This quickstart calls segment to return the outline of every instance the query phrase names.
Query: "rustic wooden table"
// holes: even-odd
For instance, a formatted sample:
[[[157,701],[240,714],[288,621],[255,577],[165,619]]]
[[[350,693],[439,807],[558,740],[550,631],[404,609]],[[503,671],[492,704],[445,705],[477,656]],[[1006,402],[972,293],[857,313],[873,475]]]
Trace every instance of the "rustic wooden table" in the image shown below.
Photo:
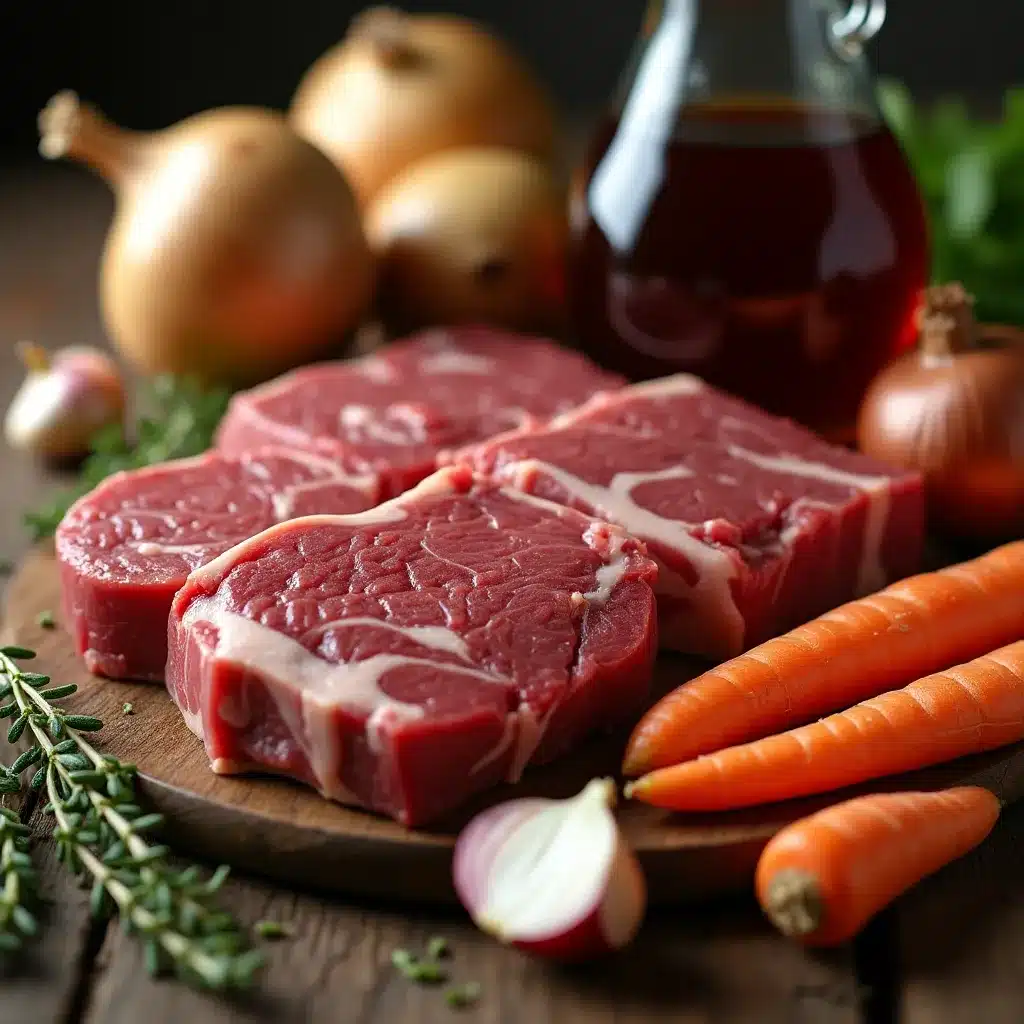
[[[444,934],[453,945],[455,978],[481,982],[483,998],[464,1018],[493,1024],[707,1022],[727,1024],[884,1024],[1018,1024],[1024,1020],[1024,809],[1010,811],[981,850],[922,885],[877,920],[855,945],[826,955],[808,953],[779,938],[763,921],[751,901],[655,913],[631,950],[607,964],[568,970],[532,961],[481,936],[462,918],[404,908],[343,903],[237,876],[226,886],[223,899],[246,922],[269,917],[293,923],[294,937],[268,946],[269,965],[257,991],[239,1000],[201,996],[172,981],[153,982],[145,975],[138,946],[111,923],[90,921],[86,898],[46,851],[40,857],[49,908],[43,938],[23,961],[0,966],[0,1024],[83,1022],[94,1024],[164,1024],[249,1021],[409,1024],[453,1019],[439,991],[414,987],[396,975],[388,959],[395,946],[419,947],[433,934]],[[0,172],[0,405],[5,407],[19,380],[12,344],[27,337],[52,347],[103,340],[95,302],[96,261],[113,203],[102,187],[80,172],[36,165]],[[20,511],[43,497],[55,479],[26,460],[0,448],[0,556],[15,560],[27,547]],[[42,841],[49,825],[30,804],[22,808]]]

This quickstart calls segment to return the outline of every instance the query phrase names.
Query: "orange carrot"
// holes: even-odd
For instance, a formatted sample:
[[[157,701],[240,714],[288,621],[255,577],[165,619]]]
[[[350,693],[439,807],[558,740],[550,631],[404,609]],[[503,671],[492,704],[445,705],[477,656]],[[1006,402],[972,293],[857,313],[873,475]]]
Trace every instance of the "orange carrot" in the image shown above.
[[[651,709],[635,729],[625,754],[624,773],[637,775],[798,725],[925,675],[968,660],[1024,637],[1024,541],[1006,545],[976,560],[903,580],[876,594],[844,605],[778,638],[769,641],[679,687]]]
[[[762,853],[756,871],[756,892],[763,911],[782,933],[814,946],[837,945],[853,937],[877,912],[916,883],[979,845],[992,829],[1001,811],[998,799],[985,788],[963,787],[940,792],[901,792],[864,796],[835,805],[786,827],[771,840]]]
[[[722,810],[773,802],[823,792],[1005,746],[1024,738],[1024,641],[1019,641],[974,661],[925,678],[809,725],[666,768],[658,769],[626,787],[627,795],[660,807],[686,811]]]

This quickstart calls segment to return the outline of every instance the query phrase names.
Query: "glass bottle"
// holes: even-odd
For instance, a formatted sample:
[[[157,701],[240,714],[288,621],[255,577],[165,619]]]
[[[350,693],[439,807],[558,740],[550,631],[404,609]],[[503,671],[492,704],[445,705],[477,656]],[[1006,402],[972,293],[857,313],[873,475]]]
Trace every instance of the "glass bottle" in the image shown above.
[[[652,4],[623,89],[577,173],[572,192],[573,247],[570,280],[574,332],[581,347],[603,364],[638,380],[686,370],[778,414],[788,415],[835,438],[848,438],[864,391],[877,370],[913,343],[915,310],[928,273],[928,240],[923,204],[903,153],[881,119],[862,45],[885,20],[882,0],[660,0]]]

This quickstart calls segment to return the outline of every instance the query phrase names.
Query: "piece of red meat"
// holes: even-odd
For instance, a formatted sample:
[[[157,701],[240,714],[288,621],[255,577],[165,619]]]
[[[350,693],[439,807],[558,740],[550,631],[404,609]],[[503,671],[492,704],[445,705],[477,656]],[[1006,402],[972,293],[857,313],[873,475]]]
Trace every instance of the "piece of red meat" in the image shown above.
[[[772,416],[685,374],[602,394],[544,427],[526,429],[470,446],[450,458],[492,479],[614,522],[643,540],[662,567],[657,587],[662,643],[666,648],[725,659],[849,599],[918,570],[924,537],[924,499],[921,478],[827,443],[796,424]]]
[[[237,454],[265,444],[284,445],[330,457],[351,472],[380,474],[384,498],[397,495],[434,471],[437,453],[518,427],[537,425],[602,391],[620,386],[624,380],[597,367],[585,357],[548,341],[485,327],[464,327],[426,332],[386,346],[368,357],[304,367],[233,398],[216,440],[220,451]]]
[[[65,618],[77,648],[91,672],[117,679],[163,680],[165,666],[167,619],[173,597],[192,570],[275,522],[316,511],[355,512],[373,505],[379,497],[376,479],[349,476],[327,459],[270,447],[234,458],[215,453],[112,475],[74,505],[55,532]]]
[[[191,729],[203,738],[215,772],[272,771],[300,779],[330,798],[367,807],[412,826],[431,821],[478,791],[517,777],[525,763],[557,757],[590,731],[636,714],[643,705],[657,645],[655,604],[651,586],[658,570],[639,543],[620,529],[568,509],[478,480],[465,468],[439,471],[402,497],[353,516],[314,516],[274,526],[193,572],[175,598],[169,622],[168,687]]]

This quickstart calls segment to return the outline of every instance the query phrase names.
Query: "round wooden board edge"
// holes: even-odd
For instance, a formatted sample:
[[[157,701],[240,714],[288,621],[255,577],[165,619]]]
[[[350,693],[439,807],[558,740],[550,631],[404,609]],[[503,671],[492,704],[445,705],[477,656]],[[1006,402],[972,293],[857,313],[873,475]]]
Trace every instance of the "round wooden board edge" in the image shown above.
[[[458,828],[478,808],[524,793],[569,796],[596,774],[615,774],[622,738],[591,743],[552,766],[529,771],[522,783],[486,793],[440,831],[408,831],[390,820],[324,800],[312,790],[284,779],[213,775],[203,751],[160,685],[112,682],[91,676],[84,668],[64,627],[45,629],[36,622],[39,611],[58,609],[60,598],[56,561],[52,549],[41,547],[29,552],[8,581],[1,625],[6,639],[37,650],[41,666],[60,682],[75,681],[81,688],[72,700],[75,709],[97,714],[106,723],[98,744],[120,758],[138,764],[142,794],[167,818],[166,838],[176,849],[307,889],[409,903],[450,905],[457,901],[450,877],[451,854]],[[652,904],[700,901],[749,886],[760,850],[779,828],[807,812],[838,799],[834,795],[745,812],[684,818],[635,804],[621,805],[621,822],[643,866]],[[1024,745],[1014,749],[887,784],[885,788],[978,781],[1010,800],[1024,794]],[[688,667],[683,658],[663,661],[675,682]],[[135,706],[132,715],[119,713],[125,702]]]

